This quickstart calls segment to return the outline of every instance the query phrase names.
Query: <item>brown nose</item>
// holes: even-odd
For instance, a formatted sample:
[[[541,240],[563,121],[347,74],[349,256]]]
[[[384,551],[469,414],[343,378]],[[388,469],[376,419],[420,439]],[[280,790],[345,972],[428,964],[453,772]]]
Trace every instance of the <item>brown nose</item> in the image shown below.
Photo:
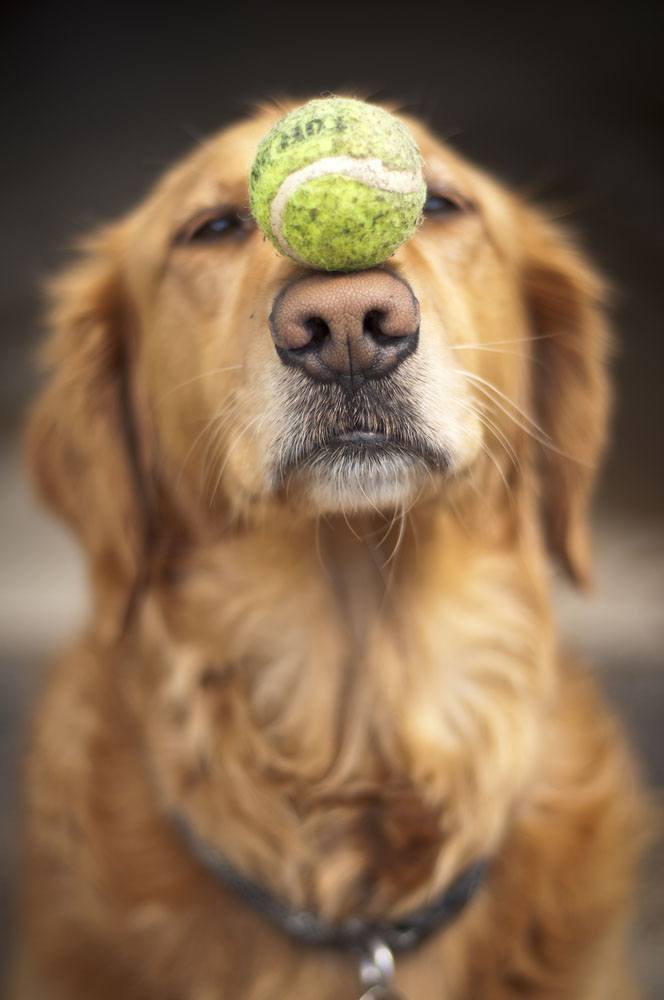
[[[315,274],[297,280],[282,291],[275,300],[270,318],[270,326],[278,354],[285,364],[302,368],[313,379],[324,382],[335,381],[354,390],[366,380],[381,377],[393,371],[405,358],[416,350],[419,333],[419,304],[408,284],[400,278],[384,270],[370,270],[348,275]]]

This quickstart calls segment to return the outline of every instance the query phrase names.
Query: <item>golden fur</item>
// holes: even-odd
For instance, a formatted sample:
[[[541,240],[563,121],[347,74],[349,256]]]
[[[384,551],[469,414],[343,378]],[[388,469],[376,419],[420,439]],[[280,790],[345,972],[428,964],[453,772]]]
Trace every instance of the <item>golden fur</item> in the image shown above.
[[[327,411],[276,356],[266,323],[274,296],[300,272],[247,225],[210,246],[174,238],[216,207],[246,208],[246,175],[257,142],[279,113],[265,108],[202,145],[169,173],[136,211],[93,236],[80,259],[54,284],[48,382],[29,427],[29,457],[40,493],[76,530],[88,554],[95,606],[89,629],[56,668],[38,709],[27,768],[20,949],[13,995],[18,1000],[253,1000],[357,997],[356,959],[294,945],[242,905],[195,862],[171,825],[169,810],[184,812],[198,835],[292,904],[312,907],[330,921],[348,915],[394,916],[424,903],[479,856],[492,859],[487,883],[458,921],[397,964],[397,985],[413,1000],[498,1000],[521,997],[573,1000],[628,1000],[632,987],[623,938],[641,826],[637,783],[619,731],[584,672],[560,656],[550,608],[547,547],[579,584],[590,578],[585,509],[606,430],[606,339],[599,280],[559,228],[410,122],[423,151],[430,187],[459,199],[465,211],[432,219],[385,265],[410,283],[422,304],[421,347],[398,376],[424,434],[452,456],[446,472],[416,464],[295,469],[280,477],[285,443],[323,432]]]

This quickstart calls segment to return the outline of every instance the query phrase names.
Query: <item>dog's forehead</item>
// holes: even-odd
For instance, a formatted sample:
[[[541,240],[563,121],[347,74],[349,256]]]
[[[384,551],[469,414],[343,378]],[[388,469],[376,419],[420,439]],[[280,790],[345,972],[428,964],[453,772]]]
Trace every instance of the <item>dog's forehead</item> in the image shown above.
[[[265,111],[260,111],[250,117],[230,125],[213,135],[209,142],[209,149],[219,171],[229,178],[246,180],[260,143],[263,138],[281,116],[276,112],[272,114]]]

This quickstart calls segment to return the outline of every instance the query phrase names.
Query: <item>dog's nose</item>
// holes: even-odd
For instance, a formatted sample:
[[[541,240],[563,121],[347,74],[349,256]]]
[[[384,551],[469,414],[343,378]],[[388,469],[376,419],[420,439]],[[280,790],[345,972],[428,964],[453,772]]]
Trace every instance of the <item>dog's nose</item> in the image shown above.
[[[408,356],[416,350],[419,333],[419,304],[409,285],[401,278],[382,270],[370,270],[346,275],[315,274],[297,280],[283,290],[275,300],[270,319],[270,326],[278,354],[285,364],[302,368],[313,379],[323,382],[336,381],[348,388],[355,389],[367,379],[378,378],[390,373]]]

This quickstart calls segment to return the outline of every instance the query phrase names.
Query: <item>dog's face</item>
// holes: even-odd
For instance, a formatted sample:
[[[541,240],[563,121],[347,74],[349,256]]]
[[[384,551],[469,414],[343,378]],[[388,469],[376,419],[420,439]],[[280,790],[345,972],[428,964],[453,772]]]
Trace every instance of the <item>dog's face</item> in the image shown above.
[[[578,579],[586,574],[582,511],[603,434],[606,394],[603,370],[604,334],[597,310],[598,282],[557,229],[491,179],[462,161],[415,121],[408,122],[422,151],[429,194],[421,228],[383,267],[353,275],[323,275],[305,271],[276,253],[248,216],[247,176],[259,141],[282,112],[264,110],[205,143],[167,175],[138,210],[93,238],[87,257],[55,285],[56,376],[33,421],[33,451],[43,490],[82,532],[95,560],[136,571],[138,538],[137,483],[150,479],[151,490],[178,507],[183,516],[225,526],[286,509],[300,518],[365,510],[394,511],[465,486],[464,502],[498,503],[538,479],[549,508],[549,539]]]
[[[205,145],[173,172],[127,225],[125,271],[137,313],[137,375],[169,473],[209,505],[220,503],[247,509],[266,500],[294,505],[308,513],[398,508],[464,474],[486,454],[492,423],[498,436],[513,437],[529,397],[529,331],[515,266],[514,211],[498,187],[468,168],[419,126],[410,123],[423,152],[429,193],[423,224],[413,238],[381,268],[358,275],[311,275],[277,254],[247,215],[247,176],[258,142],[277,117],[274,111],[232,128]],[[500,411],[509,396],[516,423]],[[393,322],[397,337],[382,332]],[[404,356],[393,365],[397,344]]]

